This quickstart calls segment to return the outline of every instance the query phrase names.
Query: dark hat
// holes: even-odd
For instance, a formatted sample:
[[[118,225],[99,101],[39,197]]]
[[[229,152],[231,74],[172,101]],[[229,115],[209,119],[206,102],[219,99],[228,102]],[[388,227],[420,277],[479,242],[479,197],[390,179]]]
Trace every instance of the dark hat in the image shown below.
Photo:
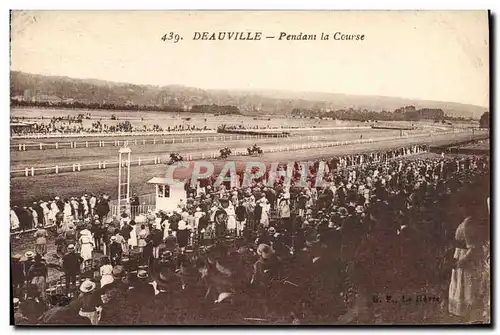
[[[179,279],[171,269],[166,268],[161,270],[161,271],[158,275],[155,280],[157,284],[157,287],[161,289],[172,288],[173,285],[179,284]]]

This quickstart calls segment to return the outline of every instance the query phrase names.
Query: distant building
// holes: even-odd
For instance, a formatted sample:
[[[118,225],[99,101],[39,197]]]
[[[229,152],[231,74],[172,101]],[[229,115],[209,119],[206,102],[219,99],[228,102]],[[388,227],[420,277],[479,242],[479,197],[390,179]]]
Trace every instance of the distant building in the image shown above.
[[[25,101],[30,101],[32,98],[32,93],[29,89],[25,89],[27,90],[24,90],[24,94],[23,99]]]
[[[52,95],[41,94],[34,97],[36,102],[40,102],[55,103],[59,103],[63,100],[60,97]]]

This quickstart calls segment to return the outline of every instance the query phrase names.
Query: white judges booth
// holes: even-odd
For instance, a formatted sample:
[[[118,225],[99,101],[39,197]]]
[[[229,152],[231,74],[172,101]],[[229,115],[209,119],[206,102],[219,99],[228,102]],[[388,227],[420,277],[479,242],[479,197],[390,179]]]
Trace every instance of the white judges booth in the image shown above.
[[[167,178],[163,178],[155,177],[148,181],[148,184],[152,184],[155,185],[156,193],[156,210],[173,211],[178,205],[181,200],[186,204],[187,194],[183,186],[170,185]]]

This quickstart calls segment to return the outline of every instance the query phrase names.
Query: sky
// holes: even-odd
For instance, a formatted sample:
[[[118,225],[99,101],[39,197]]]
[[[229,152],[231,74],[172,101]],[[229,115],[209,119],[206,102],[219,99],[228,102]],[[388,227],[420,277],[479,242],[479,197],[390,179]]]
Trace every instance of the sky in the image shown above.
[[[489,51],[488,16],[486,11],[439,11],[317,12],[234,12],[88,11],[31,11],[13,13],[11,23],[11,70],[40,74],[65,76],[77,78],[90,78],[138,84],[162,85],[182,85],[207,89],[267,89],[389,96],[418,99],[459,102],[487,107],[489,103]],[[223,31],[262,32],[262,36],[278,36],[282,32],[290,34],[317,34],[317,41],[280,41],[276,38],[257,41],[193,41],[193,34],[198,31],[216,32]],[[336,41],[331,38],[335,32],[366,35],[363,41]],[[161,40],[162,35],[173,31],[184,38],[177,43]],[[330,36],[330,40],[319,40],[322,32]]]

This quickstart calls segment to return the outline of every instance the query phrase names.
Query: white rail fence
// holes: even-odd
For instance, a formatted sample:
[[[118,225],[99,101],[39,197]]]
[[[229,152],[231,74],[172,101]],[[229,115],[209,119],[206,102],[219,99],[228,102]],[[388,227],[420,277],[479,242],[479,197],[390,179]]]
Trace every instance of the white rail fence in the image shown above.
[[[68,165],[59,165],[44,167],[27,167],[23,169],[11,170],[11,175],[16,176],[33,176],[41,174],[56,174],[66,172],[78,172],[83,170],[96,169],[101,169],[118,168],[119,161],[101,161],[90,163],[75,163]],[[318,143],[309,143],[274,146],[263,147],[264,151],[269,153],[318,148],[322,148],[374,142],[374,139],[357,139],[359,140],[341,141]],[[131,166],[166,164],[170,159],[169,157],[153,156],[154,157],[138,158],[130,161]],[[183,156],[186,161],[191,161],[199,159],[214,159],[220,156],[220,151],[203,152],[183,153]],[[246,149],[233,150],[233,155],[240,156],[244,156],[248,154]],[[127,162],[125,160],[122,166],[126,166]]]
[[[285,138],[294,139],[300,139],[306,136],[290,137],[280,134],[271,134],[267,135],[223,135],[200,137],[161,138],[125,140],[114,140],[106,141],[102,140],[96,141],[76,141],[66,142],[44,143],[27,143],[14,144],[10,146],[11,150],[23,151],[34,150],[61,149],[68,149],[96,147],[103,147],[111,145],[116,147],[121,146],[143,145],[150,144],[156,145],[182,143],[199,143],[213,141],[226,141],[237,140],[260,139]],[[314,136],[318,138],[321,136]]]
[[[148,132],[124,132],[102,133],[57,133],[35,134],[15,134],[11,135],[11,139],[37,139],[60,138],[68,138],[75,137],[73,138],[88,137],[114,137],[149,136],[153,135],[157,136],[170,135],[201,134],[205,134],[216,133],[216,130],[204,130],[192,131],[166,131],[160,132],[156,131]]]
[[[118,168],[119,161],[100,161],[89,163],[78,163],[38,167],[26,167],[21,169],[11,170],[11,177],[26,177],[44,174],[56,174],[70,172],[79,172],[83,170],[96,169],[103,169]],[[418,134],[406,135],[402,137],[381,137],[373,139],[362,139],[342,141],[337,141],[314,143],[313,142],[298,144],[288,144],[276,146],[262,146],[265,153],[270,153],[310,149],[314,149],[368,143],[387,141],[392,141],[404,138],[418,138],[435,136],[431,133],[422,133]],[[171,158],[163,156],[153,156],[151,157],[140,157],[130,161],[131,166],[166,164]],[[189,161],[204,159],[217,159],[220,155],[219,151],[205,151],[201,152],[182,153],[184,160]],[[246,149],[237,149],[233,151],[233,155],[242,156],[248,155]],[[434,135],[439,136],[458,133],[458,131],[451,131],[449,132],[439,132]],[[319,136],[308,136],[310,140],[319,139]],[[123,162],[125,167],[127,162]]]

